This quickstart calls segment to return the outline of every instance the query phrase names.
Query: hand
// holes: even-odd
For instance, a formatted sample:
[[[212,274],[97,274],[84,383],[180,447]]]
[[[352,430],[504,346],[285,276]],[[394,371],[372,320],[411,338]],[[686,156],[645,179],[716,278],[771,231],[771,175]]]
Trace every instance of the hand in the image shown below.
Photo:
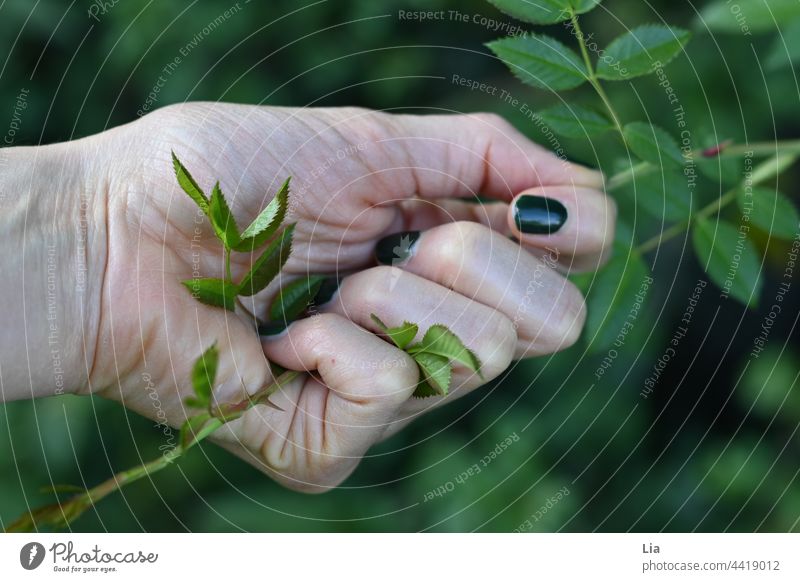
[[[482,359],[484,380],[456,367],[450,398],[466,393],[503,372],[514,358],[546,354],[572,345],[581,331],[585,311],[580,293],[556,271],[592,269],[603,263],[613,240],[615,205],[600,192],[602,176],[561,160],[532,143],[495,115],[395,116],[357,109],[288,109],[216,104],[170,106],[128,125],[79,142],[98,203],[106,204],[107,250],[96,346],[86,389],[116,399],[145,415],[178,426],[188,414],[181,401],[189,394],[190,367],[202,351],[216,341],[222,356],[215,397],[221,402],[238,400],[272,381],[266,359],[304,373],[272,399],[284,411],[258,406],[217,433],[217,441],[290,487],[314,492],[341,483],[372,445],[446,398],[410,399],[419,377],[412,359],[377,336],[369,314],[376,313],[391,326],[405,319],[419,323],[422,331],[435,322],[449,326]],[[297,222],[294,250],[280,280],[257,296],[237,315],[199,304],[179,282],[196,274],[219,278],[224,272],[222,247],[175,182],[169,155],[173,149],[201,186],[207,189],[218,179],[240,225],[248,224],[288,175],[292,177],[292,200],[287,221]],[[254,331],[253,316],[262,317],[278,285],[308,273],[345,274],[338,291],[313,317],[295,322],[282,334],[260,340]],[[412,231],[408,238],[382,242],[384,266],[375,266],[375,247],[387,234]],[[235,281],[248,270],[253,257],[241,255],[232,267]],[[463,200],[481,194],[498,202],[482,205]]]

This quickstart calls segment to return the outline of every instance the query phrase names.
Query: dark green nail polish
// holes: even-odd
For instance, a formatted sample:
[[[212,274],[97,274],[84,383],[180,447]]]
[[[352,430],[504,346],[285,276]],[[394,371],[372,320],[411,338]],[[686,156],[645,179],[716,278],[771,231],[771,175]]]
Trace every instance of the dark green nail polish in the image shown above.
[[[523,195],[516,202],[514,209],[514,217],[517,228],[524,234],[552,234],[558,231],[566,222],[568,215],[567,209],[559,201],[543,197]]]
[[[279,334],[286,330],[290,322],[278,321],[272,321],[263,323],[258,326],[258,332],[259,336],[274,336]]]
[[[314,304],[317,306],[321,306],[329,302],[333,297],[337,291],[343,278],[341,277],[328,277],[322,282],[318,291],[314,299]]]
[[[380,240],[376,245],[375,256],[378,263],[386,265],[397,265],[409,259],[413,253],[413,247],[419,238],[421,233],[418,231],[408,231],[390,235]]]

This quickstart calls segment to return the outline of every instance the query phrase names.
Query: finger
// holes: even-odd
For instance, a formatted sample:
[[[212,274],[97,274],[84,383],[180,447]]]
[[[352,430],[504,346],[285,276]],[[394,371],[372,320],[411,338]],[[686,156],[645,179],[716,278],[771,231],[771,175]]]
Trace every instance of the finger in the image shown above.
[[[444,324],[460,338],[480,359],[482,376],[459,364],[455,364],[451,392],[462,394],[495,378],[506,370],[518,348],[517,336],[510,319],[496,309],[469,299],[458,293],[426,279],[393,267],[376,267],[345,277],[334,298],[320,308],[326,312],[337,313],[348,318],[360,326],[379,333],[380,329],[371,317],[375,313],[389,326],[401,325],[405,321],[416,323],[420,329],[418,341],[432,324]]]
[[[401,202],[402,220],[397,223],[398,228],[390,228],[390,230],[412,231],[422,231],[447,223],[461,221],[469,221],[482,224],[498,232],[510,236],[513,232],[509,229],[507,218],[510,206],[503,202],[495,202],[482,204],[472,201],[457,199],[438,199],[434,200],[414,199]]]
[[[524,191],[513,200],[507,216],[508,226],[513,234],[524,245],[541,255],[541,251],[555,251],[559,258],[559,263],[573,271],[595,270],[601,266],[608,257],[613,245],[616,217],[616,206],[611,198],[594,189],[564,186],[534,188]]]
[[[387,237],[377,251],[379,262],[393,265],[455,291],[468,298],[498,310],[511,320],[516,329],[522,347],[517,350],[516,357],[541,355],[555,352],[570,346],[578,340],[585,318],[585,309],[582,296],[575,286],[552,269],[554,260],[534,257],[512,241],[486,227],[471,222],[457,222],[436,227],[424,232],[397,235],[396,245]]]
[[[501,117],[493,114],[472,114],[468,115],[433,115],[429,116],[399,115],[391,117],[392,136],[382,142],[388,146],[394,145],[397,158],[412,174],[414,193],[424,198],[443,198],[473,197],[480,194],[508,202],[515,194],[524,189],[543,186],[566,185],[601,188],[604,180],[599,172],[565,161],[527,138]]]

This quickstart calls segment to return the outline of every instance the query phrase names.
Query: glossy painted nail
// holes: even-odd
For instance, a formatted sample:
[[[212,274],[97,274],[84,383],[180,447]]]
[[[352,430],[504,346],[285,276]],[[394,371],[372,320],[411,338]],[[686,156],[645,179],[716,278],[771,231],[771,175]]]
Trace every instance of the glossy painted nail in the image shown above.
[[[514,217],[517,228],[524,234],[539,234],[548,235],[557,232],[566,222],[568,215],[567,210],[563,204],[556,200],[543,197],[524,195],[517,199],[514,208]]]
[[[418,231],[408,231],[390,235],[380,240],[376,245],[375,256],[378,263],[386,265],[398,265],[409,259],[413,254],[415,244],[419,238],[421,233]]]

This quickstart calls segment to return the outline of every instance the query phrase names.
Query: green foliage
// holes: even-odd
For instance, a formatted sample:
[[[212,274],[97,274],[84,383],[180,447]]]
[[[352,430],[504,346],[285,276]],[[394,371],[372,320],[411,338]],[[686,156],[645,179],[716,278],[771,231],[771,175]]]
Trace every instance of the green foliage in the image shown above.
[[[192,387],[194,394],[197,403],[204,407],[210,406],[213,387],[216,380],[217,371],[219,360],[219,352],[215,343],[203,353],[199,359],[195,362],[192,372]]]
[[[325,278],[324,276],[312,275],[295,280],[284,286],[273,300],[269,308],[269,318],[274,321],[290,321],[302,313],[317,294]]]
[[[541,111],[536,115],[555,132],[565,137],[574,138],[581,138],[597,136],[614,129],[613,123],[604,115],[592,109],[574,104],[559,103],[559,104]]]
[[[767,68],[773,71],[784,67],[789,67],[800,62],[800,18],[796,18],[790,22],[785,28],[781,30],[774,40],[773,44],[766,61]]]
[[[742,212],[747,214],[754,225],[762,229],[773,237],[788,240],[793,239],[800,227],[800,215],[790,200],[782,193],[774,189],[763,187],[756,187],[749,190],[743,187],[737,190],[737,202]]]
[[[681,52],[690,39],[690,33],[682,29],[660,25],[645,25],[633,29],[613,41],[605,52],[597,67],[597,75],[600,79],[616,81],[624,80],[653,73],[656,69],[667,65]]]
[[[677,169],[670,167],[660,171],[634,170],[634,176],[630,183],[625,189],[631,199],[635,201],[637,207],[642,209],[655,219],[674,222],[690,220],[692,213],[692,195],[689,188],[686,176]]]
[[[537,34],[527,34],[523,36],[510,37],[490,42],[487,46],[508,66],[512,73],[524,83],[538,88],[556,91],[577,88],[588,80],[588,73],[579,56],[564,44],[550,37]]]
[[[215,307],[220,307],[230,311],[234,311],[236,298],[239,292],[238,287],[226,280],[215,278],[202,278],[198,279],[191,279],[182,281],[182,283],[192,294],[197,300],[204,304]]]
[[[240,238],[238,228],[234,218],[217,182],[213,189],[209,207],[209,217],[217,236],[222,243],[225,249],[229,251],[239,243]]]
[[[289,188],[291,176],[283,184],[271,202],[241,234],[241,241],[232,248],[240,252],[246,252],[262,246],[273,236],[284,220],[288,206]]]
[[[731,224],[724,221],[714,222],[701,218],[696,220],[692,239],[695,252],[700,263],[714,282],[724,290],[728,290],[731,296],[745,304],[753,307],[757,306],[762,284],[760,271],[761,261],[756,249],[744,233]]]
[[[209,210],[209,201],[205,194],[188,171],[178,159],[173,151],[172,156],[173,165],[177,180],[180,186],[183,190],[198,206],[204,213],[208,214]]]
[[[602,0],[541,0],[531,1],[509,0],[488,0],[499,9],[513,17],[533,24],[554,24],[569,19],[572,13],[586,13],[600,4]]]
[[[680,149],[674,138],[665,129],[643,122],[631,122],[624,127],[624,134],[626,142],[633,153],[641,159],[658,167],[670,164],[683,165],[683,157]]]
[[[736,0],[735,7],[727,0],[715,0],[703,9],[698,18],[698,27],[706,27],[713,32],[734,33],[759,33],[777,30],[778,26],[796,17],[800,17],[800,4],[794,0]]]
[[[264,289],[277,276],[290,256],[294,224],[285,228],[281,234],[267,246],[265,250],[253,264],[250,270],[240,282],[239,294],[245,296],[252,296]]]

